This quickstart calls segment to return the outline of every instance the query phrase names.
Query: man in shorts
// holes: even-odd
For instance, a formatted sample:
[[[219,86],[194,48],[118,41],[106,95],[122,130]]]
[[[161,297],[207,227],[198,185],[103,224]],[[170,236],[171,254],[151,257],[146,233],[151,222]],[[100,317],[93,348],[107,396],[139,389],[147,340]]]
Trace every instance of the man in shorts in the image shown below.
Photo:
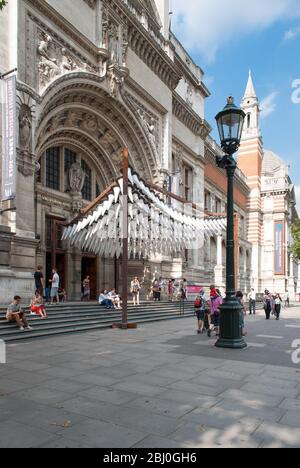
[[[19,327],[20,331],[28,330],[29,331],[33,329],[29,326],[29,325],[25,314],[21,306],[21,300],[20,296],[15,296],[12,303],[10,305],[7,310],[6,317],[7,321],[10,322],[16,322]]]
[[[51,285],[51,294],[50,292],[51,298],[51,304],[55,303],[54,302],[54,298],[56,298],[57,305],[59,302],[59,287],[60,279],[56,269],[55,268],[52,270],[53,276],[51,281],[50,279]]]

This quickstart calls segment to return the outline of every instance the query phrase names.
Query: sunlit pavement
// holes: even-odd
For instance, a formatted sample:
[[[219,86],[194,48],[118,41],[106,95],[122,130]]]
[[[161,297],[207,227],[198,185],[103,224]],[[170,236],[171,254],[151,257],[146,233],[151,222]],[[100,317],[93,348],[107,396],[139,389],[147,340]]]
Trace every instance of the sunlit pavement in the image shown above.
[[[242,351],[224,350],[213,347],[215,340],[196,334],[196,321],[191,318],[161,323],[148,324],[131,331],[107,330],[79,335],[70,335],[7,346],[7,364],[0,364],[0,447],[143,447],[150,448],[215,447],[300,447],[300,362],[296,340],[300,340],[300,307],[284,310],[280,321],[266,321],[262,312],[246,319],[248,348]]]

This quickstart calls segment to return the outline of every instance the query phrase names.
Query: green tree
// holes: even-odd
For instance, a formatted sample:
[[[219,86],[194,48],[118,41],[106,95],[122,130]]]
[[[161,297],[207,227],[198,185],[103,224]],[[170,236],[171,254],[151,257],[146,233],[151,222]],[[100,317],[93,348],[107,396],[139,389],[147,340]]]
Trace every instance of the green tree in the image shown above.
[[[292,229],[292,234],[293,242],[291,247],[292,249],[292,251],[296,258],[300,259],[300,219],[299,219],[293,224]]]
[[[7,1],[5,0],[0,0],[0,10],[2,10],[7,3]]]

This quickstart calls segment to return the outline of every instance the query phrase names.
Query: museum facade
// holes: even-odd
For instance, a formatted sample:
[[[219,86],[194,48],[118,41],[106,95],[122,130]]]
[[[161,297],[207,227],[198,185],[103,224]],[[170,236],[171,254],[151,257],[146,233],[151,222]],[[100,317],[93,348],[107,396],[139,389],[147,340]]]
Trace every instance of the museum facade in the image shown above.
[[[0,15],[0,74],[17,67],[17,151],[16,196],[14,200],[2,202],[0,221],[0,303],[7,302],[12,294],[17,293],[27,299],[33,292],[33,273],[37,265],[43,265],[46,278],[50,277],[52,267],[57,266],[61,279],[61,285],[67,292],[69,299],[80,299],[82,280],[87,273],[91,276],[93,298],[101,289],[120,285],[120,261],[91,255],[76,249],[61,240],[63,227],[120,175],[122,149],[128,146],[131,166],[143,180],[165,190],[170,189],[183,199],[196,204],[203,216],[210,217],[226,213],[226,174],[215,165],[215,156],[221,154],[221,148],[210,138],[211,128],[205,118],[205,100],[211,95],[204,83],[204,74],[169,29],[169,0],[11,0]],[[225,285],[225,237],[207,236],[202,249],[179,252],[176,258],[161,257],[130,260],[129,281],[136,274],[150,284],[154,277],[183,278],[206,286],[214,282],[223,289]],[[246,292],[254,282],[252,268],[253,254],[252,242],[248,230],[248,215],[251,190],[248,178],[238,169],[235,180],[236,226],[239,241],[237,251],[238,286]]]

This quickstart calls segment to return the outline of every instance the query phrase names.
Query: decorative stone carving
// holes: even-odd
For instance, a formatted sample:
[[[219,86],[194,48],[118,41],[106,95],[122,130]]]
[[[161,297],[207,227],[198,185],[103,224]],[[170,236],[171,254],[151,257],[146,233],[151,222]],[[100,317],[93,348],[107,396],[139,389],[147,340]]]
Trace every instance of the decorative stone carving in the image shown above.
[[[128,39],[128,30],[127,28],[123,31],[122,38],[122,66],[125,67],[126,67],[127,63],[127,56],[129,44]]]
[[[39,72],[40,86],[41,89],[45,88],[49,83],[59,76],[69,72],[73,72],[77,70],[93,73],[96,71],[89,65],[69,52],[66,47],[63,47],[53,40],[52,36],[41,31],[39,31],[39,40],[38,49],[39,63],[38,68]]]
[[[75,194],[81,193],[81,192],[83,188],[86,176],[85,172],[84,172],[79,163],[73,163],[69,170],[69,180],[70,188],[72,193]]]
[[[127,74],[117,66],[111,65],[108,69],[107,76],[108,74],[109,86],[109,92],[111,97],[116,98],[118,97],[118,94],[123,86],[125,77]]]
[[[194,92],[193,88],[191,84],[187,83],[186,96],[186,100],[187,104],[191,107],[193,107],[194,102],[193,101],[194,96]]]
[[[119,64],[119,28],[117,24],[109,20],[108,25],[108,43],[109,61],[109,65]]]
[[[153,114],[135,98],[127,93],[125,96],[126,101],[129,103],[138,117],[147,135],[152,147],[155,148],[155,152],[158,153],[159,143],[159,132],[158,128],[159,124],[157,117]]]
[[[31,110],[26,104],[22,104],[19,111],[19,148],[25,151],[31,152],[32,142],[32,117]]]
[[[77,197],[73,197],[71,207],[73,213],[78,213],[82,210],[83,206],[83,203],[82,198]]]

